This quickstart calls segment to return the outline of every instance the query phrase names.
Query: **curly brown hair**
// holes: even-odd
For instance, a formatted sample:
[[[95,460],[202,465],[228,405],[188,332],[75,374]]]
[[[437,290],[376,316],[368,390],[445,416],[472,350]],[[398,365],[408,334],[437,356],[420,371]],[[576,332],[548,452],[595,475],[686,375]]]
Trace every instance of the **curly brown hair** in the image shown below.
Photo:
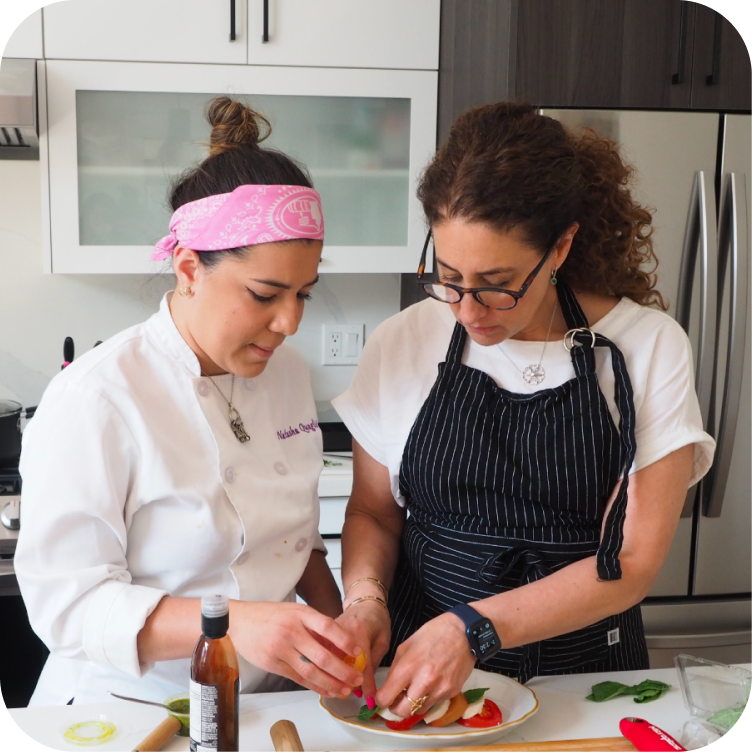
[[[620,297],[627,297],[642,305],[652,305],[666,311],[668,306],[655,287],[657,262],[652,243],[652,210],[635,203],[629,188],[634,170],[622,160],[616,143],[588,129],[578,136],[568,132],[558,120],[538,114],[534,105],[504,102],[469,109],[454,122],[448,137],[422,175],[417,193],[431,226],[452,217],[485,223],[504,233],[519,225],[530,245],[543,253],[575,222],[580,224],[567,258],[558,273],[572,288]]]

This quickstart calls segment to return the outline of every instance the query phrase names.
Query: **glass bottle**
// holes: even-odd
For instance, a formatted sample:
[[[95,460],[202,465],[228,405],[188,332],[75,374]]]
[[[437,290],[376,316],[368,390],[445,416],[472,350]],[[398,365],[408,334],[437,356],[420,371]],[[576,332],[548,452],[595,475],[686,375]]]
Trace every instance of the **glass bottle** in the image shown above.
[[[190,752],[236,752],[239,748],[239,669],[236,651],[227,633],[229,625],[229,601],[226,596],[214,595],[201,598],[202,634],[195,648],[191,665],[190,696]]]

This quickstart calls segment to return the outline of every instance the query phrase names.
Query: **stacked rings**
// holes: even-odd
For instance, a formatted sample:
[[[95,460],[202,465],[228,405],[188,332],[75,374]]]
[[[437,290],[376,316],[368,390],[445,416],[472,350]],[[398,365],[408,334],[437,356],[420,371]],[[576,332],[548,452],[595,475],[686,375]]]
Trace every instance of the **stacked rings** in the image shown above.
[[[412,716],[419,712],[428,698],[428,695],[425,695],[417,700],[414,700],[405,693],[406,698],[412,703],[411,711],[410,715]]]

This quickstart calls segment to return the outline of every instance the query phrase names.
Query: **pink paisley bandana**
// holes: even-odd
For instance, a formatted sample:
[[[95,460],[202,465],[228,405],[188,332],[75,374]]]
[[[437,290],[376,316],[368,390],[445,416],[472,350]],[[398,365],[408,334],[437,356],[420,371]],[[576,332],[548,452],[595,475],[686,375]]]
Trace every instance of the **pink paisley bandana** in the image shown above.
[[[169,259],[177,245],[199,251],[216,251],[290,239],[324,239],[324,223],[320,195],[316,190],[306,187],[287,185],[241,185],[231,193],[219,194],[185,204],[173,213],[169,226],[170,234],[161,239],[156,245],[152,255],[153,260]]]

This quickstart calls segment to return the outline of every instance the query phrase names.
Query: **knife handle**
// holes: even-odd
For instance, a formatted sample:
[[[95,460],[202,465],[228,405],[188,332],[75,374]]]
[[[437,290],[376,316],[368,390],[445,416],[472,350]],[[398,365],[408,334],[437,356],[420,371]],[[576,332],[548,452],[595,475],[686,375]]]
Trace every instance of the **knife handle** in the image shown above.
[[[643,719],[634,717],[627,717],[620,721],[619,728],[623,736],[629,740],[638,751],[653,752],[670,752],[685,751],[684,747],[679,744],[676,740],[664,731]]]
[[[134,747],[133,752],[154,752],[161,749],[181,728],[181,721],[177,718],[173,716],[168,716],[165,720],[160,723],[147,737]]]
[[[273,724],[270,729],[270,733],[274,746],[275,752],[303,752],[303,746],[294,723],[287,720],[281,720]]]

